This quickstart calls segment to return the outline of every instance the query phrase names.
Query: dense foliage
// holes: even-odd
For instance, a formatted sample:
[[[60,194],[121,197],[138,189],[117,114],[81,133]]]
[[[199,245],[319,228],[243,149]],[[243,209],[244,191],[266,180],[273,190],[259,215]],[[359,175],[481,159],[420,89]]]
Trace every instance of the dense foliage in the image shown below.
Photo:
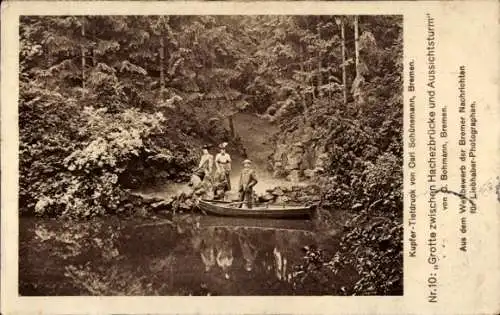
[[[338,252],[318,254],[309,249],[304,274],[299,282],[316,281],[320,274],[328,279],[348,278],[353,280],[339,288],[323,287],[327,291],[348,294],[402,294],[402,18],[395,16],[149,16],[24,17],[20,22],[20,87],[19,110],[20,136],[20,208],[23,213],[88,217],[108,213],[130,213],[132,208],[127,188],[158,184],[170,180],[185,180],[195,165],[201,144],[235,140],[231,117],[240,110],[252,112],[279,125],[280,131],[275,140],[277,156],[298,142],[298,158],[271,164],[272,168],[288,163],[283,175],[302,176],[306,171],[318,177],[322,192],[314,192],[314,200],[319,199],[324,214],[340,209],[351,212],[351,218],[345,225]]]
[[[259,108],[267,118],[281,125],[281,132],[276,138],[275,168],[284,167],[284,174],[320,173],[319,178],[322,184],[322,207],[328,211],[339,209],[351,211],[353,218],[346,223],[339,250],[317,264],[324,276],[342,274],[345,278],[354,275],[355,281],[338,292],[345,294],[402,294],[402,208],[403,204],[402,187],[402,127],[403,122],[402,79],[402,17],[390,16],[382,17],[370,16],[334,18],[325,16],[307,17],[288,16],[266,21],[273,27],[260,29],[265,39],[256,53],[258,73],[249,88],[260,97]],[[319,155],[328,155],[328,166],[318,162]],[[344,36],[338,29],[344,25]],[[341,49],[343,44],[345,49],[343,58]],[[305,274],[313,278],[313,271]]]
[[[228,113],[236,110],[224,95],[219,95],[227,73],[220,66],[225,63],[231,69],[234,65],[218,59],[232,53],[220,51],[236,41],[225,37],[220,25],[208,17],[188,17],[184,18],[117,16],[95,17],[25,17],[21,18],[20,79],[20,189],[21,211],[49,215],[88,216],[122,211],[127,194],[123,189],[187,178],[197,159],[196,149],[203,142],[213,143],[231,139],[221,120]],[[189,24],[195,34],[202,28],[204,46],[196,50],[191,40],[185,37],[191,32],[182,27]],[[204,105],[205,98],[219,105],[207,110]],[[192,69],[197,67],[208,73],[195,73]],[[222,35],[220,47],[213,40]],[[214,64],[205,68],[200,62]],[[158,68],[165,70],[159,75]]]

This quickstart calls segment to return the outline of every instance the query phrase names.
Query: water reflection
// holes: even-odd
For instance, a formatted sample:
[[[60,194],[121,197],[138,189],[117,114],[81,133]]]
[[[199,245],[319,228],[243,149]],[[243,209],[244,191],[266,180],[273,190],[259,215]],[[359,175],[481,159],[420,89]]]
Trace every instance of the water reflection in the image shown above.
[[[245,262],[244,269],[249,272],[253,270],[258,251],[257,246],[257,245],[252,243],[248,238],[242,235],[238,235],[238,239],[242,254],[242,256]]]
[[[99,294],[131,294],[121,280],[129,278],[135,284],[133,293],[141,292],[145,295],[252,295],[291,294],[295,293],[289,283],[294,266],[302,261],[303,254],[302,247],[316,242],[311,227],[307,221],[271,220],[240,220],[228,218],[202,217],[187,217],[174,224],[154,225],[133,222],[120,223],[120,229],[114,229],[115,222],[107,222],[101,225],[106,232],[113,231],[112,243],[108,241],[104,250],[97,241],[90,244],[83,237],[62,243],[59,236],[63,232],[62,225],[37,223],[30,239],[25,240],[24,253],[19,255],[25,270],[29,269],[29,277],[22,279],[24,282],[37,281],[37,274],[41,275],[52,270],[46,266],[54,267],[54,273],[70,269],[69,278],[45,277],[46,281],[57,281],[50,284],[51,292],[37,292],[41,295],[64,295],[93,294],[97,291],[89,288],[99,287]],[[79,254],[73,257],[49,255],[50,252],[69,252],[67,246],[79,248]],[[112,252],[116,255],[87,255],[98,251]],[[68,289],[64,282],[70,281],[79,291]],[[41,230],[44,234],[43,244],[32,244],[40,242]],[[109,269],[114,271],[112,278],[108,273]],[[95,224],[92,224],[92,233],[95,233]],[[77,230],[88,229],[86,225]],[[36,260],[27,264],[29,259]],[[34,252],[35,247],[40,251]]]
[[[208,272],[214,267],[216,263],[215,258],[215,243],[213,230],[208,230],[200,236],[193,236],[192,242],[196,244],[193,249],[200,251],[200,255],[205,266],[205,271]]]
[[[246,273],[268,280],[272,278],[278,281],[289,281],[292,271],[289,267],[289,260],[298,261],[301,257],[300,247],[313,241],[312,227],[304,221],[274,220],[241,220],[229,218],[202,217],[197,229],[193,229],[191,240],[194,250],[198,251],[205,268],[205,272],[218,268],[222,276],[227,280],[231,279],[232,274],[239,276]]]

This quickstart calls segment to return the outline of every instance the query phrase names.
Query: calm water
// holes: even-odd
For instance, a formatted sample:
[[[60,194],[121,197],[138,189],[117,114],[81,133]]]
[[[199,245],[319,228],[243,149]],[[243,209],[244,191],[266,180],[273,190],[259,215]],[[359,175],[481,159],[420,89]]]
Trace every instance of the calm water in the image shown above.
[[[20,295],[249,295],[310,294],[309,289],[302,287],[298,289],[293,283],[295,266],[303,262],[303,246],[320,245],[324,248],[334,250],[335,238],[320,238],[309,221],[235,219],[205,216],[184,215],[171,220],[158,218],[153,220],[135,219],[104,219],[82,222],[64,222],[46,219],[24,218],[20,219]]]

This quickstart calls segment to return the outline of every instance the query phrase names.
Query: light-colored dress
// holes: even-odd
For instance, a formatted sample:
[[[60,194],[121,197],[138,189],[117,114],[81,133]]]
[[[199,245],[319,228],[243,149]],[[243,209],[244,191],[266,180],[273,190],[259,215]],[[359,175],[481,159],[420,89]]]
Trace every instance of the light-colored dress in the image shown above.
[[[216,166],[218,170],[222,169],[227,173],[229,173],[231,170],[231,158],[229,154],[227,153],[218,153],[215,158],[215,160]]]
[[[214,159],[213,155],[207,153],[202,155],[199,165],[199,168],[205,171],[205,176],[212,176],[212,174]]]
[[[231,158],[229,154],[227,153],[218,153],[215,158],[216,168],[217,168],[217,172],[222,172],[224,173],[226,177],[227,187],[226,191],[230,191],[231,189],[230,175],[231,169]]]

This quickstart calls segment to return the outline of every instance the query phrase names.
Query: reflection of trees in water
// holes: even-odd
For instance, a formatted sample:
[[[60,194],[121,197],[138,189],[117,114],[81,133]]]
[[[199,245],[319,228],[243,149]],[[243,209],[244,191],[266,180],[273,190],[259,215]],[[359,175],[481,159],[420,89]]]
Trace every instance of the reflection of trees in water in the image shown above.
[[[216,228],[214,229],[210,228],[208,229],[204,229],[194,235],[193,236],[192,244],[195,251],[199,251],[201,259],[205,267],[205,271],[208,272],[216,265],[221,268],[224,274],[225,278],[229,279],[229,270],[233,263],[234,258],[233,255],[233,245],[231,232],[226,229],[220,228]]]
[[[242,254],[244,261],[245,270],[249,272],[253,270],[258,251],[258,249],[256,245],[251,242],[249,237],[243,233],[238,234],[238,238]]]
[[[289,256],[295,251],[300,249],[300,244],[302,239],[303,233],[284,230],[263,230],[241,227],[233,228],[216,227],[218,228],[211,228],[201,229],[198,234],[193,235],[193,240],[191,240],[193,247],[199,254],[207,272],[213,269],[216,265],[221,269],[223,274],[226,279],[230,279],[231,269],[236,267],[236,273],[238,268],[242,268],[246,272],[252,272],[255,276],[282,281],[289,282],[291,275]]]
[[[216,256],[216,261],[218,266],[223,270],[225,278],[229,280],[229,269],[232,264],[234,259],[233,254],[233,246],[232,241],[231,234],[228,229],[215,229],[215,236],[216,244],[215,242]]]
[[[205,266],[205,270],[206,272],[210,271],[215,264],[215,255],[214,251],[215,243],[213,230],[209,228],[202,236],[199,251],[200,249],[200,254],[202,261]]]
[[[285,280],[287,277],[287,267],[286,248],[285,239],[283,234],[276,231],[275,234],[275,245],[273,250],[274,262],[275,274],[278,280]]]

